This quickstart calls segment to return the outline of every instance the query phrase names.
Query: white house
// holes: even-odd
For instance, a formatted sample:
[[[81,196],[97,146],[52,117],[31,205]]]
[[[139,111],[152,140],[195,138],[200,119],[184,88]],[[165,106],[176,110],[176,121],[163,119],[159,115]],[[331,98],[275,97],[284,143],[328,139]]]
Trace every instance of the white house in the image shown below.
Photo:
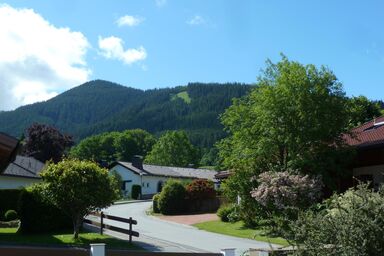
[[[31,157],[21,156],[17,155],[14,161],[7,166],[3,172],[0,172],[0,189],[14,189],[28,186],[41,181],[39,174],[43,169],[45,165],[41,162]]]
[[[135,156],[131,162],[124,162],[118,161],[113,163],[110,167],[110,172],[115,171],[121,176],[123,182],[122,189],[125,195],[131,195],[131,189],[133,184],[141,185],[142,189],[142,197],[150,197],[158,192],[160,192],[166,180],[170,178],[181,179],[198,179],[198,178],[216,181],[214,177],[217,172],[212,170],[203,169],[187,168],[160,166],[143,164],[141,157]]]

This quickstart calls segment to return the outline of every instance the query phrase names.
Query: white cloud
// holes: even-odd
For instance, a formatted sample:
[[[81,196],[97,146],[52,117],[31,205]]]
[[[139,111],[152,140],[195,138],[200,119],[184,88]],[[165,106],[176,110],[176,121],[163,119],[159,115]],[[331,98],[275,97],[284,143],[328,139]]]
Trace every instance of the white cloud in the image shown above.
[[[131,27],[136,26],[143,22],[144,20],[144,18],[135,16],[126,15],[121,17],[116,21],[116,22],[119,27],[123,26],[127,26]]]
[[[155,0],[155,2],[158,7],[162,7],[162,6],[166,5],[167,1],[168,0]]]
[[[87,67],[85,59],[86,52],[90,46],[85,36],[79,32],[74,32],[67,28],[58,28],[51,24],[37,13],[30,9],[17,9],[10,6],[0,4],[0,90],[0,110],[10,110],[22,105],[49,99],[61,92],[75,86],[88,80],[91,71]]]
[[[205,19],[202,17],[198,15],[195,15],[194,17],[187,21],[187,24],[192,25],[201,25],[206,23]]]
[[[117,37],[112,36],[104,38],[100,37],[98,41],[99,46],[101,55],[108,59],[113,59],[122,61],[126,64],[130,64],[146,59],[147,55],[146,51],[143,46],[136,48],[132,48],[124,50],[123,46],[124,42],[123,40]]]

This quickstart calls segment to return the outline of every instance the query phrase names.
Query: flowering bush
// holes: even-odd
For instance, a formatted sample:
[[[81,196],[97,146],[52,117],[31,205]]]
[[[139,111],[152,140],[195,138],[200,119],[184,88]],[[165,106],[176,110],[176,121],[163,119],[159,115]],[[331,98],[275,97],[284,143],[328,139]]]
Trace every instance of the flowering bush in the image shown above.
[[[216,194],[214,187],[214,185],[212,181],[203,179],[196,179],[186,186],[187,195],[189,199],[195,200],[199,200],[215,198]]]
[[[275,210],[280,211],[289,208],[306,208],[318,200],[321,195],[322,183],[320,177],[311,178],[310,176],[306,175],[293,174],[287,171],[281,172],[276,172],[268,171],[270,172],[265,172],[259,175],[257,179],[259,186],[251,191],[251,196],[260,204],[270,210]]]

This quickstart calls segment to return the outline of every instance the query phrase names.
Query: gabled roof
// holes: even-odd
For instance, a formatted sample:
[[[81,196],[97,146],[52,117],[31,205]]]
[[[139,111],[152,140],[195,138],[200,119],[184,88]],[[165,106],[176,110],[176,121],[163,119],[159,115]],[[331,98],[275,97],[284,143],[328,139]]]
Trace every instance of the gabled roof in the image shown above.
[[[355,146],[359,148],[369,147],[373,146],[384,145],[384,116],[381,116],[362,125],[351,130],[351,135],[345,135],[344,138],[347,144],[351,146]]]
[[[16,151],[19,141],[15,138],[4,133],[0,132],[0,173],[13,159],[15,157]]]
[[[154,165],[149,165],[143,164],[143,168],[142,170],[132,165],[132,163],[128,162],[118,161],[111,165],[111,167],[116,165],[120,165],[130,170],[139,175],[150,176],[161,176],[165,177],[184,178],[190,178],[192,179],[197,178],[213,180],[215,179],[215,174],[217,174],[217,171],[210,170],[206,169],[184,168],[178,167],[160,166]]]
[[[31,157],[20,156],[18,155],[14,161],[8,165],[8,166],[1,175],[6,176],[11,176],[29,178],[40,179],[39,173],[43,170],[45,164]]]

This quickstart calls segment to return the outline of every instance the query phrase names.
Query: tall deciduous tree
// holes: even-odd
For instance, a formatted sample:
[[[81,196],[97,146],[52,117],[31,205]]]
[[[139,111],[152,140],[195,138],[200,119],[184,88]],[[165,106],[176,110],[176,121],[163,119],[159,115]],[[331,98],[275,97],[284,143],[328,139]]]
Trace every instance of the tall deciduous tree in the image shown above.
[[[88,137],[83,140],[77,145],[71,149],[70,155],[75,158],[99,161],[103,160],[104,161],[111,162],[117,160],[130,161],[134,155],[141,155],[145,156],[151,149],[156,140],[152,134],[140,129],[136,129],[134,130],[128,130],[121,132],[110,132]]]
[[[69,148],[73,145],[73,141],[71,136],[62,133],[54,127],[48,125],[40,124],[35,123],[27,129],[26,139],[23,151],[24,154],[31,156],[43,162],[50,160],[54,162],[60,161],[63,156]]]
[[[378,102],[371,101],[367,98],[364,96],[360,96],[356,97],[352,97],[349,101],[349,107],[350,117],[349,126],[352,128],[371,120],[376,117],[379,117],[381,114],[381,107]]]
[[[183,131],[168,131],[162,136],[161,136],[145,159],[146,164],[147,163],[165,166],[172,166],[185,167],[191,164],[196,164],[198,160],[196,148],[192,145],[188,138],[187,134]]]
[[[335,152],[345,152],[339,150],[343,144],[341,137],[347,126],[349,119],[347,105],[347,99],[340,83],[332,71],[324,67],[317,68],[313,65],[305,65],[289,60],[283,56],[281,61],[275,64],[267,60],[267,67],[259,78],[257,84],[250,94],[234,102],[232,106],[220,117],[230,135],[220,143],[220,154],[223,160],[223,167],[238,171],[250,169],[254,176],[262,172],[276,170],[281,172],[290,168],[300,170],[305,173],[324,174],[324,183],[332,183],[329,172],[336,176],[341,170],[340,162],[346,158],[340,159]]]
[[[41,173],[44,183],[44,194],[51,202],[72,218],[74,233],[74,238],[78,238],[79,230],[81,226],[83,218],[91,212],[108,206],[112,204],[114,200],[118,198],[119,194],[119,189],[116,181],[113,176],[108,174],[108,170],[99,167],[96,163],[85,161],[64,159],[56,164],[52,163]]]

